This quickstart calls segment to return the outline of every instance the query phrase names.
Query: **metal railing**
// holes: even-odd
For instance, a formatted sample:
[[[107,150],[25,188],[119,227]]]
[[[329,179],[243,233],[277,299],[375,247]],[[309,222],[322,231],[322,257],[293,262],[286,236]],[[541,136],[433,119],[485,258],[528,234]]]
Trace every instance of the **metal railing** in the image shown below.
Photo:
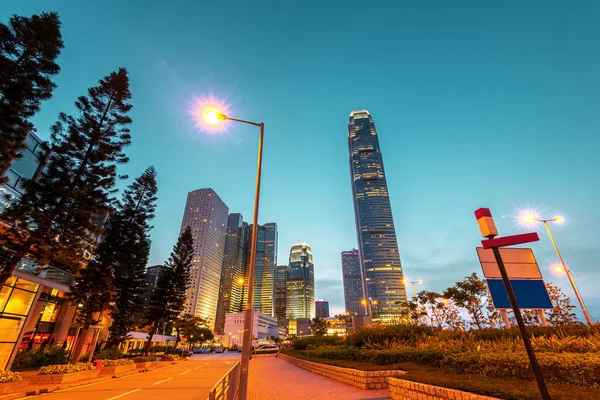
[[[214,387],[210,390],[207,400],[235,400],[237,396],[239,388],[240,361],[238,361]]]

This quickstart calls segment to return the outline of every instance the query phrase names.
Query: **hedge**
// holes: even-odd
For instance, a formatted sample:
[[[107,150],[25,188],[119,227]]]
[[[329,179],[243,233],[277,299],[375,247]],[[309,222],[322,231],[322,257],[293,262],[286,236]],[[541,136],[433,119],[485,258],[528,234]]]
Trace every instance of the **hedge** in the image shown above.
[[[8,371],[4,370],[0,370],[0,383],[4,383],[18,381],[22,380],[22,377],[20,373],[16,372]]]
[[[133,360],[135,363],[142,362],[151,362],[156,361],[157,358],[153,356],[141,356],[133,358]]]
[[[49,365],[64,364],[68,364],[68,354],[66,350],[58,347],[48,348],[44,350],[40,349],[24,350],[18,352],[12,365],[12,369],[35,368]]]
[[[115,359],[117,360],[109,359],[105,359],[100,361],[104,362],[102,363],[103,367],[113,367],[125,365],[130,365],[134,364],[134,360],[130,359]]]
[[[88,363],[79,363],[75,364],[69,364],[51,365],[42,367],[38,372],[39,375],[41,375],[71,373],[95,369],[95,365]]]

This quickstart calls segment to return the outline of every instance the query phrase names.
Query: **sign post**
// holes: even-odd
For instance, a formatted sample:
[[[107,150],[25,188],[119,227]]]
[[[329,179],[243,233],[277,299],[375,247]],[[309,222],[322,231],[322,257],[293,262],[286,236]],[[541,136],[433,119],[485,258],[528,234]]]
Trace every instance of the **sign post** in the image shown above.
[[[525,243],[540,240],[536,233],[511,236],[495,239],[494,238],[498,233],[489,209],[485,208],[479,208],[475,213],[482,235],[489,240],[482,240],[483,248],[492,248],[513,311],[522,336],[529,359],[536,378],[539,389],[543,400],[550,400],[550,398],[541,369],[539,365],[532,346],[522,317],[520,311],[518,303],[500,253],[499,247]]]

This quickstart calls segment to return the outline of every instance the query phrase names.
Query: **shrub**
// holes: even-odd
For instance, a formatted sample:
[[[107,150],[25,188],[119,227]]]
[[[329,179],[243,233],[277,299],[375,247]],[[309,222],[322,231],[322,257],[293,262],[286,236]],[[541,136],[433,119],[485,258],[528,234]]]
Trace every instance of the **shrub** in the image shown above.
[[[362,347],[370,343],[383,343],[395,341],[405,341],[413,344],[423,337],[428,336],[435,336],[440,334],[442,329],[423,325],[401,325],[381,326],[366,326],[359,329],[353,334],[348,336],[347,343],[352,346],[358,347]]]
[[[150,352],[155,353],[164,352],[170,349],[173,349],[173,346],[162,346],[158,345],[160,346],[153,346],[150,348]]]
[[[1,371],[0,372],[0,383],[4,383],[18,381],[22,380],[22,378],[21,373],[3,370]]]
[[[157,358],[153,356],[138,356],[140,357],[136,357],[132,360],[136,363],[143,362],[151,362],[156,361]]]
[[[64,364],[68,363],[68,354],[66,350],[59,347],[50,347],[45,349],[36,349],[20,351],[17,354],[13,363],[13,368],[17,369],[30,368],[35,368],[49,365]]]
[[[251,352],[254,354],[275,354],[279,352],[279,349],[256,349]]]
[[[113,349],[103,349],[94,353],[94,360],[114,360],[119,359],[123,357],[123,353],[121,351]]]
[[[103,365],[103,367],[113,367],[125,365],[133,365],[134,361],[131,359],[115,359],[117,360],[109,359],[104,359],[103,361],[102,359]]]
[[[95,365],[88,363],[78,363],[76,364],[68,364],[50,365],[42,367],[37,373],[41,375],[56,374],[71,373],[95,369]]]
[[[303,338],[296,341],[292,346],[297,350],[303,350],[325,346],[330,346],[341,345],[345,343],[345,339],[340,337],[334,336],[311,336],[309,337]]]
[[[180,358],[179,357],[178,355],[169,354],[165,354],[161,356],[160,360],[163,361],[174,361]]]

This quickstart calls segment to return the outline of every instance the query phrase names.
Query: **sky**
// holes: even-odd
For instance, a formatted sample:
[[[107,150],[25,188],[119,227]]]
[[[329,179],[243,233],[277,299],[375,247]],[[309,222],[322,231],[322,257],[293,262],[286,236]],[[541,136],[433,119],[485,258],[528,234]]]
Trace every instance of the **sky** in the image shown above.
[[[131,160],[120,171],[134,177],[153,164],[158,171],[159,201],[153,225],[150,264],[164,263],[179,233],[187,192],[201,188],[212,187],[233,212],[241,212],[249,222],[252,214],[258,130],[253,126],[229,125],[225,134],[211,135],[198,131],[188,112],[195,97],[212,95],[225,100],[233,117],[265,123],[264,163],[259,222],[277,222],[279,230],[278,264],[287,264],[291,243],[307,241],[313,248],[317,297],[329,300],[333,314],[344,311],[340,252],[356,246],[347,144],[347,123],[351,110],[367,108],[375,120],[384,161],[403,268],[407,278],[424,280],[419,289],[441,291],[473,272],[481,273],[475,250],[481,239],[473,211],[481,206],[491,208],[501,236],[524,232],[514,219],[521,209],[538,209],[543,217],[565,216],[565,223],[551,228],[594,319],[600,319],[599,260],[600,148],[600,3],[594,0],[481,2],[477,1],[254,1],[110,0],[90,2],[67,0],[3,0],[0,4],[0,20],[5,24],[10,16],[56,11],[60,14],[65,45],[58,61],[62,70],[55,80],[58,89],[33,120],[41,138],[49,139],[49,129],[59,112],[74,113],[74,99],[121,65],[130,72],[133,110],[132,145],[126,150]],[[551,275],[549,266],[558,260],[543,227],[537,227],[541,240],[531,245],[546,280],[558,285],[576,302],[567,279]]]

